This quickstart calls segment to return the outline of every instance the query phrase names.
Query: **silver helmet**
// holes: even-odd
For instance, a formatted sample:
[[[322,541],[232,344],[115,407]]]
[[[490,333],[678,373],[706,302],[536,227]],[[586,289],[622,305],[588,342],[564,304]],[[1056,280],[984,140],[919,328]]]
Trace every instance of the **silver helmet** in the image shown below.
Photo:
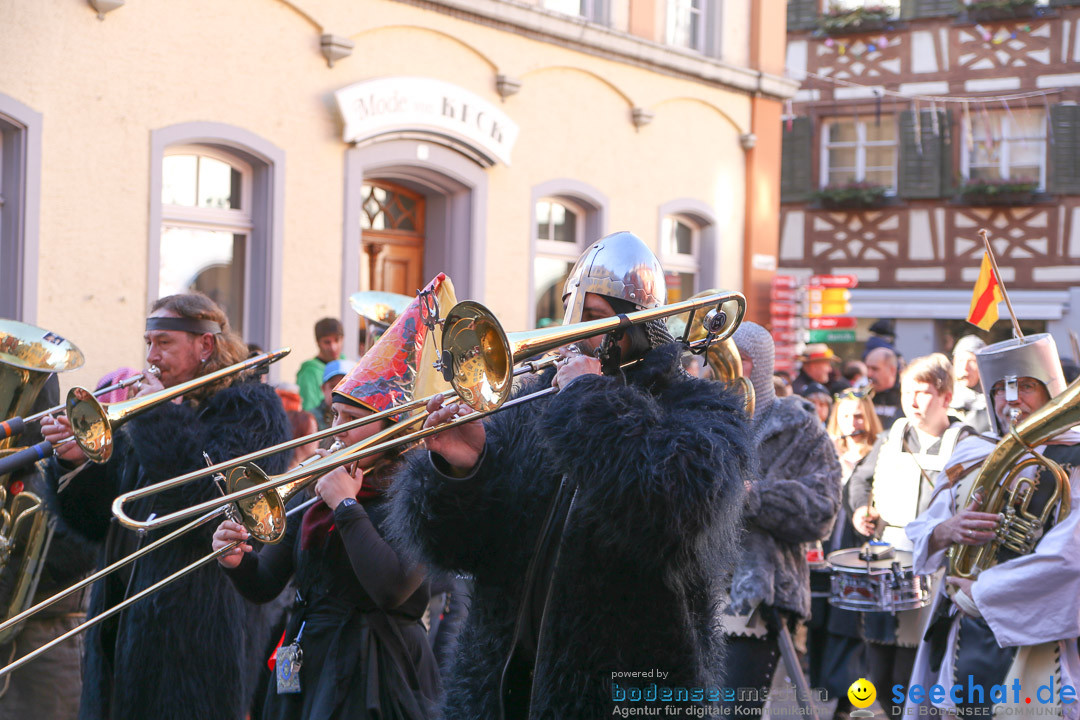
[[[627,300],[643,310],[664,304],[666,300],[666,282],[663,268],[655,255],[641,239],[632,233],[621,231],[606,236],[595,242],[579,257],[564,286],[563,299],[566,305],[565,324],[581,322],[586,293],[592,293]]]
[[[1032,334],[1020,339],[1011,339],[990,345],[975,353],[983,391],[992,423],[998,434],[1003,435],[1009,427],[1003,427],[994,410],[992,390],[996,383],[1003,382],[1005,386],[1006,400],[1015,399],[1017,390],[1017,379],[1024,377],[1033,378],[1043,383],[1052,399],[1067,387],[1055,342],[1050,334]]]

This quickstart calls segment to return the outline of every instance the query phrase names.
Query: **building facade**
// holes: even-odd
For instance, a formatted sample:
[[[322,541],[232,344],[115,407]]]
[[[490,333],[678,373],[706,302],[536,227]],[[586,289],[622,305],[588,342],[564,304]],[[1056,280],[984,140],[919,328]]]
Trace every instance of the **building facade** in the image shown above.
[[[793,274],[852,273],[860,279],[850,303],[863,331],[876,318],[895,318],[899,349],[909,357],[949,348],[956,337],[977,330],[964,322],[983,252],[978,230],[987,229],[1006,285],[1026,331],[1052,331],[1063,354],[1072,355],[1069,331],[1080,325],[1080,200],[1080,2],[1018,0],[1006,3],[959,3],[952,0],[894,0],[885,3],[848,0],[829,6],[814,0],[790,0],[787,72],[802,83],[783,120],[783,163],[780,265]],[[1004,304],[1001,322],[985,337],[1002,340],[1011,333]]]
[[[66,336],[86,353],[87,367],[62,381],[88,383],[119,365],[141,366],[143,317],[154,298],[195,287],[219,299],[247,340],[265,347],[294,346],[294,354],[273,371],[284,380],[314,351],[313,323],[325,315],[346,318],[347,351],[357,348],[358,321],[347,304],[350,293],[371,288],[411,294],[439,270],[451,275],[460,297],[483,301],[512,330],[559,321],[561,280],[581,250],[604,233],[629,228],[651,244],[669,269],[673,299],[714,286],[745,290],[757,299],[750,310],[764,319],[778,241],[780,114],[798,84],[783,78],[784,47],[783,0],[540,0],[514,3],[497,0],[189,0],[182,2],[100,0],[59,5],[0,0],[0,316],[22,319]]]

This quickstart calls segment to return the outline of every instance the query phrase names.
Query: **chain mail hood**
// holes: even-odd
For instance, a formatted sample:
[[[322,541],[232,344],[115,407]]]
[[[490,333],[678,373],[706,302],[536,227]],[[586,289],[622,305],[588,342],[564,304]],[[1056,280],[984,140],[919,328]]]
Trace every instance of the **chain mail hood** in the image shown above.
[[[749,379],[754,388],[756,400],[754,420],[755,427],[771,411],[776,398],[772,379],[774,363],[774,345],[770,333],[763,327],[751,321],[743,321],[732,336],[739,351],[751,358],[753,364]]]

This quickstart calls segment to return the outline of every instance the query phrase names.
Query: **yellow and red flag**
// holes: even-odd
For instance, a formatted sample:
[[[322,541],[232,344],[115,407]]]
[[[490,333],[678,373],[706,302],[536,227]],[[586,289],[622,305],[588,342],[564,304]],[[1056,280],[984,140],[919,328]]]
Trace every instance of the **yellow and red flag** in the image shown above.
[[[984,253],[978,278],[974,290],[967,321],[985,331],[989,330],[998,319],[997,305],[1003,298],[998,280],[994,273],[989,253]]]

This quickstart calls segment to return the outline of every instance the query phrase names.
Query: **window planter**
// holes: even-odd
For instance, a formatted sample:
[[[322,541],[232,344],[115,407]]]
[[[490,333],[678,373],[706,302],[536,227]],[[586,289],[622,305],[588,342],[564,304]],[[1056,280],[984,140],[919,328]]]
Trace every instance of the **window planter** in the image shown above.
[[[961,203],[976,206],[1002,206],[1031,205],[1039,198],[1038,183],[1030,181],[978,181],[965,183],[959,190],[959,199]]]
[[[866,183],[852,183],[841,186],[828,186],[814,194],[813,201],[824,210],[861,210],[881,208],[890,203],[891,198],[886,195],[888,187]]]
[[[892,28],[894,19],[889,8],[877,6],[852,10],[839,11],[833,10],[821,15],[818,20],[818,34],[831,36],[837,35],[878,32]]]
[[[964,19],[973,22],[981,22],[1004,21],[1018,19],[1027,19],[1040,16],[1042,9],[1035,4],[1035,0],[978,0],[967,5],[962,5],[961,8],[964,12]]]

